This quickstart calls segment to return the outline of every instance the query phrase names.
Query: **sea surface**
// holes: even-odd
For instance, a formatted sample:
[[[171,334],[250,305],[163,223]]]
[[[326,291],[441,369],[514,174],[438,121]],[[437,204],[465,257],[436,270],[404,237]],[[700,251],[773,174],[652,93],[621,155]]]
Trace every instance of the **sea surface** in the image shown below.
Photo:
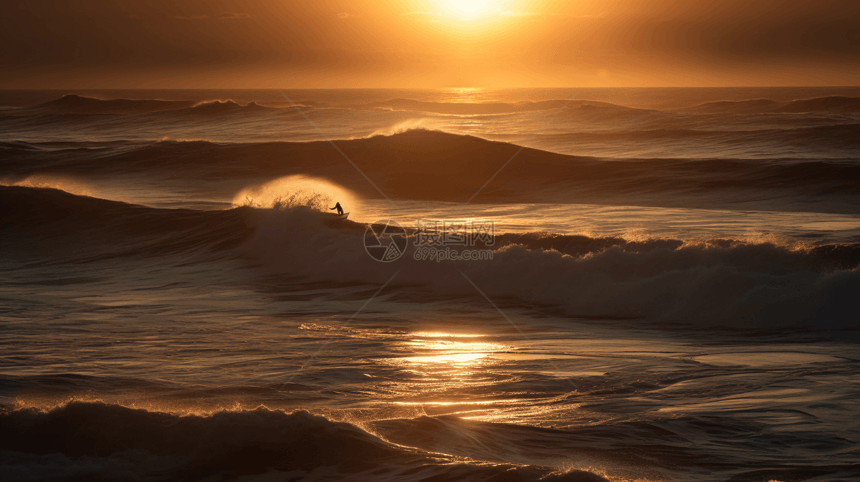
[[[668,88],[664,89],[230,90],[0,91],[0,478],[4,480],[282,480],[835,481],[860,477],[860,88]],[[338,201],[349,214],[345,220],[329,209]]]

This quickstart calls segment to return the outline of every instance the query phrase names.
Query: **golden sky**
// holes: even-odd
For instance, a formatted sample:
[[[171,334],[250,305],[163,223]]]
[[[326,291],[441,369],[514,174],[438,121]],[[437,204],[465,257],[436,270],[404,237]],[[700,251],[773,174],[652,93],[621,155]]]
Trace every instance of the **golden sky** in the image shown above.
[[[147,1],[79,0],[72,2],[56,0],[22,1],[0,1],[0,70],[0,88],[187,88],[516,87],[858,85],[860,74],[860,0],[799,1],[795,0],[398,0],[235,1],[231,0]]]

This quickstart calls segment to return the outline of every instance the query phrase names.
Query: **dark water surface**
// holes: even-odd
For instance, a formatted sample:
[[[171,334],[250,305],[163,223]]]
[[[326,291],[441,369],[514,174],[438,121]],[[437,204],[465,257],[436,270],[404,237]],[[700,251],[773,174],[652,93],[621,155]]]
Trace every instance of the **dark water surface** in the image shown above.
[[[17,91],[0,92],[0,468],[3,480],[132,479],[584,480],[847,480],[860,477],[860,355],[857,302],[860,280],[860,88],[771,89],[610,89],[486,91]],[[413,231],[426,219],[493,222],[491,259],[461,261],[422,259]],[[404,257],[389,263],[376,262],[365,250],[367,222],[396,218],[410,234]],[[323,213],[338,200],[351,213],[345,222]]]

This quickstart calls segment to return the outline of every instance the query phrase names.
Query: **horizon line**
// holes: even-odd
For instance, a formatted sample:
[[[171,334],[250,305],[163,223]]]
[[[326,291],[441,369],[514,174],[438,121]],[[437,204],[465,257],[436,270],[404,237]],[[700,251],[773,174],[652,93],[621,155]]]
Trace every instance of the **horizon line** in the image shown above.
[[[198,88],[190,87],[105,87],[101,88],[93,87],[60,87],[38,88],[12,88],[0,87],[0,91],[61,91],[65,90],[88,91],[131,90],[159,90],[163,91],[202,90],[236,90],[240,91],[293,90],[454,90],[458,89],[467,90],[516,90],[537,89],[541,90],[556,89],[713,89],[758,88],[762,89],[781,88],[860,88],[860,84],[856,85],[770,85],[766,86],[748,85],[716,86],[712,85],[698,86],[624,86],[580,87],[575,86],[561,87],[542,87],[538,86],[532,87],[262,87],[258,88],[240,87],[202,87]]]

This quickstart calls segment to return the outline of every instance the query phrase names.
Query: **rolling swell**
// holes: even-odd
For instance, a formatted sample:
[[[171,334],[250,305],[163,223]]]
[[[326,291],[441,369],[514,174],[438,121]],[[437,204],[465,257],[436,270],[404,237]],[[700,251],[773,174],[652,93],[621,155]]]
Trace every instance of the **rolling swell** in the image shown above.
[[[336,476],[362,480],[499,480],[545,480],[598,482],[607,480],[587,472],[554,473],[551,469],[540,467],[471,463],[444,454],[433,454],[389,443],[350,424],[330,421],[303,411],[288,413],[260,408],[248,411],[215,413],[207,416],[179,416],[98,403],[73,402],[47,412],[25,409],[0,413],[0,446],[6,453],[3,459],[4,472],[17,480],[37,480],[94,476],[132,480],[199,480],[211,477],[232,478],[275,471],[312,479]]]
[[[742,201],[745,209],[762,200],[762,209],[854,213],[860,201],[860,167],[854,159],[819,160],[782,158],[770,159],[606,159],[558,154],[529,148],[521,149],[517,145],[434,131],[412,130],[399,134],[336,142],[339,148],[392,198],[464,202],[514,154],[517,160],[500,172],[476,202],[575,202],[692,207],[724,206],[730,209]],[[344,158],[326,142],[225,144],[202,141],[188,142],[166,141],[123,147],[43,149],[37,144],[7,143],[2,164],[7,175],[19,179],[43,173],[77,176],[108,175],[190,176],[203,180],[229,180],[270,178],[303,173],[328,179],[372,199],[379,194],[350,169],[344,169]],[[820,139],[831,136],[827,143],[855,147],[857,125],[810,128],[806,130],[760,134],[767,136],[790,136],[795,144],[824,142]],[[248,182],[237,181],[237,190]]]

